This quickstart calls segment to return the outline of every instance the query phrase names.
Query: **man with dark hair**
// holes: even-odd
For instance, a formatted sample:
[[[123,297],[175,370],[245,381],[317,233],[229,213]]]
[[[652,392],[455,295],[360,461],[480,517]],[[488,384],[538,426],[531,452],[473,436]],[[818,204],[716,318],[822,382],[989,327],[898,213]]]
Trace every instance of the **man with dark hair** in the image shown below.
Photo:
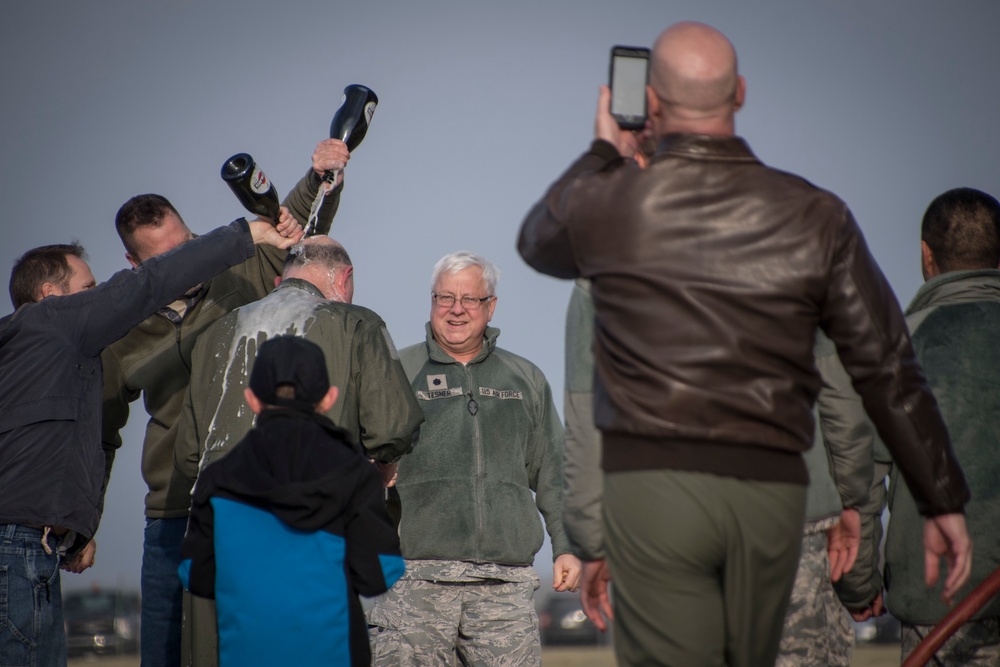
[[[70,244],[57,244],[40,247],[29,251],[16,260],[11,273],[9,288],[10,297],[15,310],[25,303],[35,302],[58,291],[62,294],[72,294],[95,286],[96,282],[86,263],[86,254],[80,243],[74,242]]]
[[[285,257],[285,251],[264,249],[251,259],[206,282],[187,287],[176,295],[176,300],[141,322],[135,329],[104,352],[105,377],[102,436],[109,476],[115,453],[122,443],[120,431],[128,421],[130,404],[142,395],[149,418],[142,447],[142,473],[149,489],[144,505],[147,519],[144,538],[141,588],[142,600],[141,647],[143,667],[176,667],[180,664],[181,588],[175,575],[190,501],[190,486],[177,479],[173,465],[177,425],[191,371],[191,352],[200,332],[234,308],[259,299],[271,289]],[[116,225],[125,247],[127,260],[133,267],[184,243],[194,236],[171,203],[160,195],[135,196],[123,205],[116,216]],[[328,139],[318,143],[312,157],[312,167],[283,201],[303,227],[326,170],[343,169],[350,155],[340,140]],[[318,233],[327,233],[337,208],[342,184],[340,179],[319,212]]]
[[[141,231],[137,236],[137,231],[145,228],[147,232],[154,228],[163,228],[165,223],[168,230],[174,229],[167,215],[180,219],[180,215],[167,198],[157,194],[146,194],[133,197],[123,204],[116,214],[115,222],[116,230],[126,250],[126,257],[133,266],[137,265],[143,260],[139,244],[147,240]],[[182,235],[174,245],[178,245],[192,235],[185,225],[175,227]]]
[[[384,322],[374,311],[351,304],[354,292],[353,267],[344,246],[326,236],[311,236],[290,250],[276,288],[264,298],[233,310],[202,333],[192,354],[192,373],[179,423],[175,453],[177,473],[189,490],[199,472],[228,453],[253,426],[254,414],[246,410],[244,392],[252,373],[256,353],[270,337],[291,333],[316,343],[323,351],[329,376],[343,396],[324,411],[327,417],[384,470],[386,481],[392,477],[397,459],[410,450],[423,417]],[[213,605],[197,598],[186,602],[182,641],[194,667],[207,667],[216,664],[217,648]]]
[[[921,230],[922,269],[925,280],[947,273],[966,270],[994,269],[1000,264],[1000,206],[995,198],[984,192],[971,188],[956,188],[943,193],[932,201],[924,215]]]
[[[956,596],[964,597],[994,571],[1000,561],[1000,432],[996,426],[1000,408],[1000,347],[997,343],[1000,321],[1000,205],[990,194],[969,187],[947,191],[932,201],[923,218],[921,234],[922,269],[925,280],[906,311],[916,355],[939,402],[959,460],[966,471],[973,496],[967,508],[968,530],[977,548],[970,578]],[[889,512],[885,551],[885,586],[887,607],[902,623],[902,657],[906,657],[949,610],[939,586],[929,590],[923,585],[924,562],[919,543],[923,527],[919,507],[899,468],[906,463],[902,458],[885,459],[884,449],[882,458],[890,463]],[[994,599],[965,623],[935,656],[934,665],[1000,665],[1000,599]]]
[[[902,315],[847,206],[836,197],[795,176],[763,165],[735,132],[735,114],[745,100],[745,80],[738,74],[735,48],[721,32],[701,23],[683,22],[664,30],[652,50],[647,94],[650,127],[660,146],[646,170],[625,159],[628,145],[610,112],[610,90],[601,88],[592,147],[564,173],[526,217],[517,247],[532,267],[559,278],[591,278],[596,317],[595,415],[603,444],[605,544],[609,559],[584,563],[584,599],[608,612],[607,578],[615,578],[616,652],[620,665],[659,664],[756,666],[774,664],[801,543],[807,473],[802,454],[814,440],[812,407],[820,382],[812,354],[817,327],[828,333],[883,437],[902,463],[924,518],[928,583],[936,582],[940,556],[950,563],[944,594],[950,599],[967,579],[972,552],[962,511],[970,495],[934,399],[915,360]]]
[[[94,546],[92,539],[99,523],[105,487],[105,464],[99,441],[102,350],[193,283],[204,281],[253,255],[255,242],[289,245],[301,237],[301,230],[284,210],[282,226],[289,239],[264,220],[234,222],[134,270],[121,271],[98,287],[77,243],[28,251],[17,263],[11,277],[11,291],[17,310],[0,321],[0,488],[0,569],[2,573],[3,619],[0,629],[0,665],[65,665],[66,657],[59,566],[77,573],[93,564]]]
[[[397,536],[385,509],[379,475],[356,440],[325,416],[342,392],[330,382],[322,348],[300,336],[278,336],[261,343],[244,396],[258,423],[231,450],[227,457],[207,467],[198,479],[182,553],[181,579],[194,594],[216,600],[218,608],[219,662],[223,667],[305,665],[370,666],[367,630],[358,595],[375,596],[387,590],[405,570]]]

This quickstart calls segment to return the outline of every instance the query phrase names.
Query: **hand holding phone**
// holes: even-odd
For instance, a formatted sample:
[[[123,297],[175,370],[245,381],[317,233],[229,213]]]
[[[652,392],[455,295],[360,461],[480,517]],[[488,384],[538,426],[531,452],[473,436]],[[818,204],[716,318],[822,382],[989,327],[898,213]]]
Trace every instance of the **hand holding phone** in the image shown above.
[[[611,51],[609,79],[612,94],[611,105],[611,113],[621,128],[629,130],[640,130],[644,128],[647,114],[647,105],[646,88],[648,80],[648,71],[649,49],[641,47],[614,46]]]

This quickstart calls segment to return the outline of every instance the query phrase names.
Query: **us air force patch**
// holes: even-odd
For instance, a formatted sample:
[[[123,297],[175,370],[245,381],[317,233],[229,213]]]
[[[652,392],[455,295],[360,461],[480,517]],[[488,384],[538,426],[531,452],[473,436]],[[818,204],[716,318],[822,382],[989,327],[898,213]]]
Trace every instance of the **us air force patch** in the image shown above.
[[[489,396],[503,400],[510,399],[523,400],[523,395],[521,391],[513,390],[501,390],[485,387],[480,387],[479,392],[481,396]]]

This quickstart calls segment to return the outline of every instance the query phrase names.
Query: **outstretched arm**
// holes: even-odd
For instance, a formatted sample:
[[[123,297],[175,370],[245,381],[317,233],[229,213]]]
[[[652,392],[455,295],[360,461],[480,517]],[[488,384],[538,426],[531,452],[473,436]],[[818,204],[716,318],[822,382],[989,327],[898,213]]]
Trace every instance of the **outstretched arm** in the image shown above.
[[[330,170],[340,170],[335,186],[324,197],[318,216],[316,234],[328,234],[338,209],[343,185],[343,170],[350,158],[350,154],[342,141],[335,139],[325,139],[317,144],[312,157],[312,166],[305,176],[296,183],[283,202],[289,209],[299,223],[304,227],[309,219],[312,205],[322,184],[323,175]]]

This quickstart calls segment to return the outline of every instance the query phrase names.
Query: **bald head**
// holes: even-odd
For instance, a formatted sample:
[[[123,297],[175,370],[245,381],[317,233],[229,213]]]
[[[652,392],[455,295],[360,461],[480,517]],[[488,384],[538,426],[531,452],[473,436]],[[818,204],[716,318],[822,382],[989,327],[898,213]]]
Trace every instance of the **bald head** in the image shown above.
[[[282,279],[296,278],[308,281],[320,290],[328,300],[351,303],[354,291],[353,266],[347,251],[339,242],[325,235],[309,236],[290,249],[283,266]]]
[[[733,45],[721,32],[707,25],[694,22],[682,22],[669,27],[658,38],[651,53],[650,84],[658,103],[661,123],[668,124],[657,133],[664,134],[669,131],[701,132],[712,134],[732,134],[733,116],[743,101],[743,82],[737,71],[737,58]]]

